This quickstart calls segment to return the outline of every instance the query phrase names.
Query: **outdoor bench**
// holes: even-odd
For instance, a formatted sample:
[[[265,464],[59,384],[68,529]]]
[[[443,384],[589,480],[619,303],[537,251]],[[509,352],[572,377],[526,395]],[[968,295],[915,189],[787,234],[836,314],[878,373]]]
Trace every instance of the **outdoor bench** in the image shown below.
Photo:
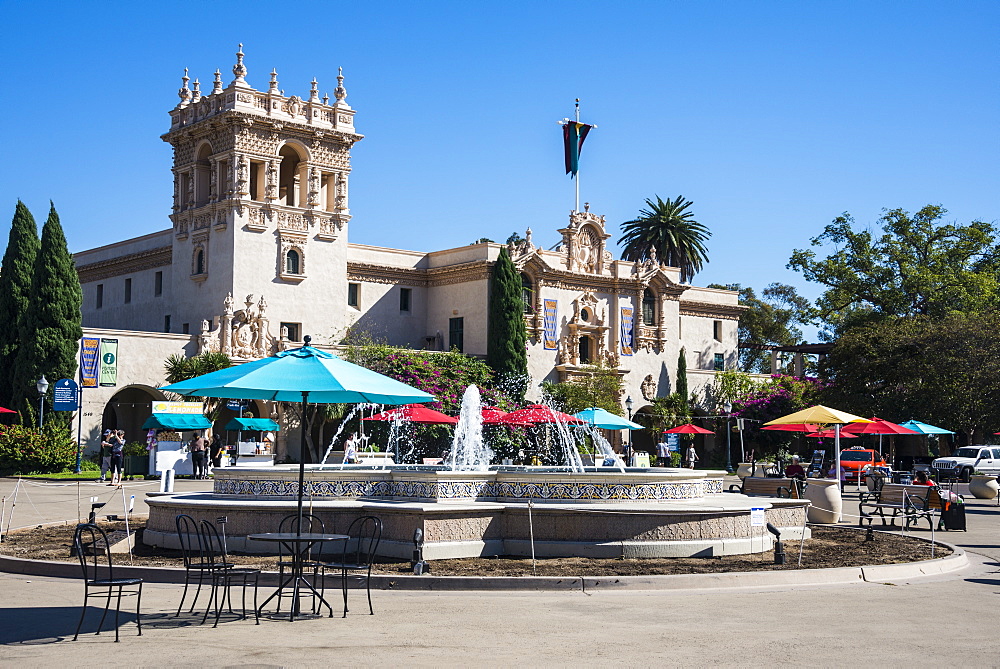
[[[895,519],[899,514],[906,517],[906,527],[922,518],[926,519],[933,529],[933,513],[942,509],[942,503],[938,488],[934,486],[899,484],[884,484],[873,499],[863,500],[859,505],[859,511],[862,516],[859,527],[866,521],[871,526],[875,512],[879,515],[885,525],[885,510],[891,510],[890,524],[895,526]],[[865,512],[866,507],[872,509],[871,515]]]
[[[745,495],[754,496],[787,497],[795,499],[800,499],[804,490],[805,483],[796,479],[786,478],[770,478],[748,477],[743,480],[742,485],[732,484],[727,492],[738,492]]]

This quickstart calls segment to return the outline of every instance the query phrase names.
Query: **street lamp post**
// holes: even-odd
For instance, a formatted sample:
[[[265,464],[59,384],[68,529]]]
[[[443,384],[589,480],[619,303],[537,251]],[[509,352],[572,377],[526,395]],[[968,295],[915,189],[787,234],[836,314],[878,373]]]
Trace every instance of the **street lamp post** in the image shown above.
[[[631,448],[631,432],[627,430],[628,437],[628,441],[625,447],[624,452],[626,465],[628,464]],[[634,404],[631,396],[628,396],[625,402],[629,420],[632,421],[632,412]]]
[[[39,418],[39,430],[43,430],[44,404],[44,398],[50,385],[43,374],[36,384],[36,388],[39,394],[40,411]]]
[[[728,402],[723,407],[726,414],[726,432],[727,436],[726,443],[726,462],[725,464],[727,473],[732,475],[733,471],[731,460],[731,433],[730,424],[732,408],[732,404]]]

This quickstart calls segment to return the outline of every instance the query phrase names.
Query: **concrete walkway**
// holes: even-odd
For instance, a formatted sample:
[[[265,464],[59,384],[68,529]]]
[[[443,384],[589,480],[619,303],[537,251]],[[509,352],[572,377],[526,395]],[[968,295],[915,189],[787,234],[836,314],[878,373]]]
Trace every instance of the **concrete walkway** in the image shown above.
[[[180,596],[177,585],[147,584],[143,594],[144,635],[137,639],[132,620],[122,626],[122,644],[113,644],[113,635],[88,635],[71,644],[83,591],[76,580],[0,575],[0,662],[5,666],[174,666],[182,664],[227,666],[432,665],[578,665],[596,666],[737,664],[741,666],[874,664],[895,665],[932,662],[984,666],[1000,662],[993,612],[1000,601],[1000,544],[997,539],[1000,510],[993,502],[968,501],[969,533],[943,533],[942,539],[968,548],[973,566],[963,572],[906,583],[697,591],[599,591],[592,593],[442,593],[379,591],[373,593],[376,615],[370,617],[357,590],[351,593],[352,610],[347,619],[265,620],[257,627],[250,621],[230,620],[213,629],[188,616],[171,618]],[[47,510],[73,509],[70,518],[76,516],[75,494],[48,490],[31,494],[40,522]],[[85,628],[93,632],[100,613],[90,612]],[[10,494],[10,480],[0,480],[0,494]],[[849,493],[845,511],[853,512],[857,505]]]

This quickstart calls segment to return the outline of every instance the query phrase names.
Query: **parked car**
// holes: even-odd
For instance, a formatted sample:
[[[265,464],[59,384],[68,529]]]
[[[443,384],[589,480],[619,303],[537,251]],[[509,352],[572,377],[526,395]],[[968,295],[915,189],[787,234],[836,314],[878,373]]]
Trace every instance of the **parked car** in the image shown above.
[[[1000,448],[981,445],[959,447],[951,456],[935,459],[932,464],[933,469],[940,479],[958,479],[967,483],[974,471],[981,471],[986,474],[1000,475]]]
[[[886,466],[886,463],[881,454],[874,450],[854,447],[841,451],[841,464],[846,473],[846,480],[855,482],[858,481],[861,471],[870,466]]]

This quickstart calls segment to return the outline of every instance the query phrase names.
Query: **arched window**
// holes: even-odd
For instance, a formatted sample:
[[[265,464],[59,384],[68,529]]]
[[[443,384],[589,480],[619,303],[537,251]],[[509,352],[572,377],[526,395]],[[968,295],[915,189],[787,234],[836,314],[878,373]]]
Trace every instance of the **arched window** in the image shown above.
[[[204,143],[199,148],[196,162],[194,167],[195,205],[197,208],[203,206],[209,202],[211,198],[211,174],[212,166],[209,158],[213,153],[210,144]]]
[[[589,364],[591,361],[591,340],[589,336],[582,336],[579,340],[579,359],[581,364]]]
[[[643,293],[642,308],[642,321],[644,325],[651,326],[655,325],[656,309],[656,301],[654,295],[649,289],[645,289]]]
[[[300,274],[300,256],[298,251],[292,249],[287,252],[286,257],[285,270],[287,274]]]
[[[526,274],[522,272],[521,277],[522,290],[521,295],[523,303],[523,307],[524,313],[528,314],[533,313],[533,285],[530,277]]]
[[[307,189],[303,172],[306,164],[302,157],[295,147],[287,144],[279,150],[280,163],[278,179],[278,204],[294,207],[303,207],[305,199],[304,194]]]
[[[194,266],[196,276],[197,275],[205,274],[205,254],[203,249],[197,249],[195,256],[195,261]]]

